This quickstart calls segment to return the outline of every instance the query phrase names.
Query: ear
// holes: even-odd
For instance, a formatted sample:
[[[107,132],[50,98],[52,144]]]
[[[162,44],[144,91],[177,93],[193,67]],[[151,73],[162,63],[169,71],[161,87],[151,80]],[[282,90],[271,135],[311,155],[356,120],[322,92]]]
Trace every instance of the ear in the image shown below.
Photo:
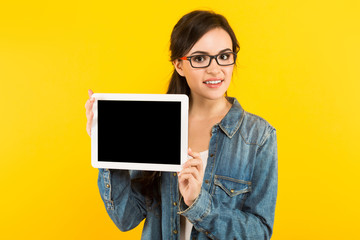
[[[173,61],[173,64],[176,70],[180,76],[184,77],[185,75],[184,76],[183,65],[183,61],[179,59],[177,59]]]

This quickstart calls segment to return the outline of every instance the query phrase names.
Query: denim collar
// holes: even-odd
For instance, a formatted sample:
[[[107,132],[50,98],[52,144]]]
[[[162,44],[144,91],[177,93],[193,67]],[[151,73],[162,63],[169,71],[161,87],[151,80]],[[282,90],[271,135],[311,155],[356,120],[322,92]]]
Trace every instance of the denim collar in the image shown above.
[[[239,128],[243,120],[244,116],[244,110],[236,99],[236,98],[231,97],[227,97],[228,101],[233,104],[229,111],[222,120],[219,124],[219,126],[226,135],[227,137],[232,138]]]

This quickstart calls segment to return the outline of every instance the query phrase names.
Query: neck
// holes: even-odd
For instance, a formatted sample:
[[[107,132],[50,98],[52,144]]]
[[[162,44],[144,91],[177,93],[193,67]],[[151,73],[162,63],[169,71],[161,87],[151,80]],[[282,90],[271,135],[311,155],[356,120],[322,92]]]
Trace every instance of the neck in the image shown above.
[[[192,95],[191,98],[189,112],[189,117],[194,118],[202,119],[206,119],[225,115],[231,107],[231,103],[229,103],[225,97],[225,96],[221,98],[212,100],[210,99],[206,99],[195,96]]]

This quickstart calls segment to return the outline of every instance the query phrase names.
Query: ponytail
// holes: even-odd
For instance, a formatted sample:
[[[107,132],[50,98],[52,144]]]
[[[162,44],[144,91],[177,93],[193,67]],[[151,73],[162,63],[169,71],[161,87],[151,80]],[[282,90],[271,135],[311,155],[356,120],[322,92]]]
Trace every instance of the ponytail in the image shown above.
[[[174,69],[173,73],[170,79],[170,82],[168,87],[167,94],[186,94],[189,98],[190,96],[190,89],[185,78],[178,74],[178,72]]]

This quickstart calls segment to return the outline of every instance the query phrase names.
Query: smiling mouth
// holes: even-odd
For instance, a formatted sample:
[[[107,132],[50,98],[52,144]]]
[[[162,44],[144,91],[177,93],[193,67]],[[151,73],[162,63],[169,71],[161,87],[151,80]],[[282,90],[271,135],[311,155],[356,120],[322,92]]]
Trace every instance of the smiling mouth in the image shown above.
[[[211,81],[205,81],[202,83],[209,84],[218,84],[224,81],[225,80],[213,80]]]

